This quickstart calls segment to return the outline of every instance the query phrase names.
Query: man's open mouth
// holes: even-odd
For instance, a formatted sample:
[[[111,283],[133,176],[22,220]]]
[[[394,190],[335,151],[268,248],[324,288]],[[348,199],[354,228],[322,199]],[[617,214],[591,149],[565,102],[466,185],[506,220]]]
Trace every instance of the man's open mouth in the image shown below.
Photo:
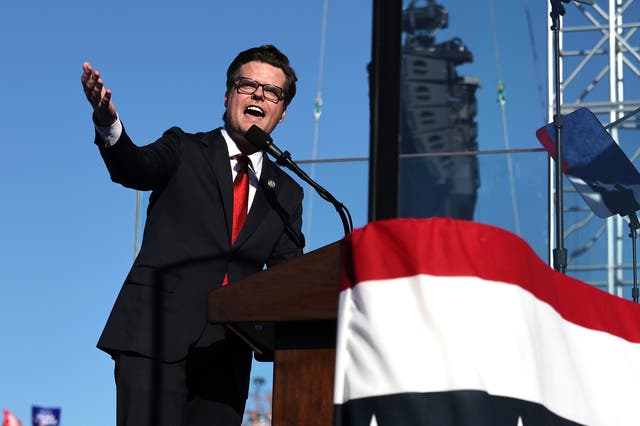
[[[265,112],[259,107],[254,105],[250,105],[245,109],[244,113],[252,116],[264,118],[265,116]]]

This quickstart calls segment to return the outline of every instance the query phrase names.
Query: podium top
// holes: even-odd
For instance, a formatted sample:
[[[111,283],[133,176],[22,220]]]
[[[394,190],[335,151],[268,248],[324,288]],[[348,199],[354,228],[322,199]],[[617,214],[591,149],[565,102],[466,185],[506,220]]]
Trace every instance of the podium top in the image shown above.
[[[208,299],[208,322],[229,324],[244,323],[290,322],[333,320],[337,318],[340,285],[340,240],[287,262],[260,272],[211,292]]]

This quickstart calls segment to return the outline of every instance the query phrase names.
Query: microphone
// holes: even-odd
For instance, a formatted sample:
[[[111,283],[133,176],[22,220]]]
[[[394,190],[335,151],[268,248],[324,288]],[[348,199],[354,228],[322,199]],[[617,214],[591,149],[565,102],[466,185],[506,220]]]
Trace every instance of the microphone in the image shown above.
[[[353,228],[352,219],[348,209],[331,194],[311,178],[292,160],[289,152],[280,150],[274,143],[269,134],[265,132],[256,125],[252,125],[245,134],[245,138],[258,149],[263,150],[275,158],[276,162],[279,166],[285,166],[291,170],[304,181],[314,188],[319,195],[334,206],[338,213],[342,222],[345,234],[349,234]]]
[[[259,149],[265,151],[275,158],[277,164],[291,169],[294,164],[288,151],[283,152],[275,145],[273,143],[271,136],[256,125],[252,125],[245,134],[246,139],[253,145]]]

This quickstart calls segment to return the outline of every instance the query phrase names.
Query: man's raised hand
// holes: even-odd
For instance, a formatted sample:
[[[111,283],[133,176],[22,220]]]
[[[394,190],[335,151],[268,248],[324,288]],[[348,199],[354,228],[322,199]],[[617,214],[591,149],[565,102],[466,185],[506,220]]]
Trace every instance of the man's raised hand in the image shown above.
[[[115,106],[111,100],[111,90],[105,88],[101,77],[99,71],[93,69],[90,63],[84,62],[82,66],[83,70],[81,80],[85,94],[87,99],[94,109],[94,120],[97,125],[102,126],[109,126],[115,122],[117,118],[117,112]]]

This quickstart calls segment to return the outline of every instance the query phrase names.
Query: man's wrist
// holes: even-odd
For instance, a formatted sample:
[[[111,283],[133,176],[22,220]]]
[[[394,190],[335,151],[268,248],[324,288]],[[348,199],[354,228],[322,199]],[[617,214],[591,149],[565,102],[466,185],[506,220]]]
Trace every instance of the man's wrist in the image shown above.
[[[117,112],[115,115],[106,117],[102,115],[98,114],[97,114],[95,110],[92,115],[92,119],[95,125],[101,127],[109,127],[113,125],[118,119],[118,117]]]
[[[95,119],[95,114],[94,116],[94,122],[95,128],[97,133],[104,142],[104,147],[109,147],[114,145],[120,137],[122,133],[123,129],[122,124],[117,114],[115,121],[111,124],[107,126],[103,126],[98,123]]]

